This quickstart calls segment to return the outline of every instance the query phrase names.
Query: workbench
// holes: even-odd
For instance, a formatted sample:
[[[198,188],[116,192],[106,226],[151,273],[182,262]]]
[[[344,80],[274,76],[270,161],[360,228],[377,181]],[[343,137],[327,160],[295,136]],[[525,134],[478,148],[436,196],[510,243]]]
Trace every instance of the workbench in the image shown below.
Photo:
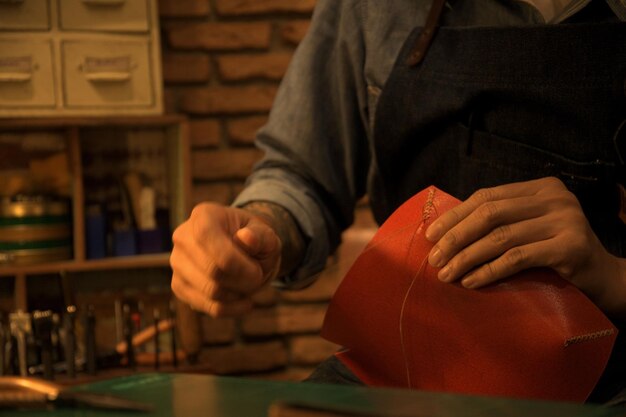
[[[164,374],[140,374],[87,384],[71,389],[107,393],[155,405],[155,411],[148,413],[99,411],[84,409],[34,410],[24,411],[0,411],[0,417],[100,417],[104,416],[137,417],[266,417],[270,405],[278,401],[305,404],[344,412],[347,414],[327,414],[336,415],[382,417],[530,417],[609,417],[626,415],[625,409],[551,402],[542,402],[457,395],[406,390],[373,388],[293,382],[271,381],[243,378],[202,375]]]

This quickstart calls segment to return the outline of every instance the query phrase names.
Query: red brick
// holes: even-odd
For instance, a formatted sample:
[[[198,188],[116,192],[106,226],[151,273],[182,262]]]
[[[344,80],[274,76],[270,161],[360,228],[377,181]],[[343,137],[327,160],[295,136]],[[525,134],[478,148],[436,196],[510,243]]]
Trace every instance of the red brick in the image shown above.
[[[202,54],[165,54],[163,58],[163,73],[164,81],[168,83],[182,83],[205,82],[209,80],[211,74],[209,56]]]
[[[288,43],[296,45],[300,43],[305,36],[309,28],[310,24],[310,20],[293,20],[282,25],[280,32],[281,38]]]
[[[248,80],[258,78],[273,80],[279,80],[284,76],[292,56],[292,53],[278,53],[256,54],[248,54],[226,55],[218,57],[217,61],[220,75],[223,80],[230,81],[235,81]]]
[[[206,316],[203,316],[201,320],[203,338],[205,343],[212,345],[218,344],[231,343],[235,341],[236,335],[236,324],[234,318],[214,318]]]
[[[225,205],[229,205],[234,199],[234,193],[231,185],[224,183],[212,183],[210,184],[194,184],[192,190],[193,191],[192,198],[193,204],[196,205],[202,202],[209,201]]]
[[[319,275],[316,281],[310,286],[304,289],[291,291],[285,290],[280,292],[280,297],[282,301],[297,302],[312,302],[327,301],[331,299],[345,273],[340,269],[336,260],[331,257],[326,267]]]
[[[270,285],[267,285],[258,292],[253,295],[252,300],[255,306],[264,307],[268,307],[273,306],[277,303],[278,297],[278,290]]]
[[[291,362],[298,365],[315,365],[320,363],[335,353],[339,348],[339,346],[324,339],[318,336],[299,336],[291,339],[290,344],[290,352]]]
[[[271,27],[269,23],[265,22],[239,23],[212,23],[198,23],[172,26],[168,31],[168,37],[170,45],[175,48],[186,49],[229,50],[235,50],[247,48],[267,49],[270,43]]]
[[[236,87],[213,87],[201,89],[193,89],[183,92],[180,104],[181,109],[187,112],[195,114],[232,114],[256,112],[268,112],[271,108],[277,90],[276,86],[238,86]]]
[[[196,179],[208,180],[245,179],[250,173],[254,164],[261,158],[262,152],[256,149],[234,149],[232,150],[202,151],[194,151],[192,155],[192,177]]]
[[[214,372],[221,375],[245,372],[253,372],[270,370],[285,366],[288,361],[288,356],[286,348],[281,342],[275,341],[271,342],[258,343],[215,348],[208,348],[203,350],[198,357],[201,364],[209,364]]]
[[[315,6],[316,0],[216,0],[216,8],[219,15],[237,15],[264,14],[280,12],[281,13],[311,13]]]
[[[194,147],[217,147],[221,141],[221,129],[220,122],[216,119],[197,119],[189,121],[190,133],[189,131],[191,146]]]
[[[227,122],[227,126],[228,136],[231,144],[238,145],[250,145],[254,142],[257,131],[268,122],[266,116],[253,116],[244,118],[232,119]]]
[[[301,306],[281,306],[271,309],[257,309],[243,318],[241,324],[241,330],[243,334],[250,336],[259,336],[280,335],[296,333],[318,332],[321,328],[326,309],[326,305],[305,305]]]
[[[159,0],[158,3],[159,13],[161,17],[167,17],[206,16],[210,14],[209,0]]]

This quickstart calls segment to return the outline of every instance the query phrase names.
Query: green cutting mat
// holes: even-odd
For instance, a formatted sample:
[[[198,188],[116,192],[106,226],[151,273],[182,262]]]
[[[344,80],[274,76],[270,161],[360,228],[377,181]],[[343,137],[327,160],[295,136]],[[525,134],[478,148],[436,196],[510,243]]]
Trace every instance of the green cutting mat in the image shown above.
[[[137,413],[67,409],[50,411],[0,411],[0,417],[99,417],[103,416],[136,417],[266,417],[269,405],[276,400],[299,402],[359,413],[365,416],[380,415],[399,417],[607,417],[626,416],[624,409],[545,402],[539,402],[430,393],[425,392],[303,383],[265,381],[250,379],[201,375],[163,374],[143,374],[134,376],[114,379],[82,386],[75,389],[112,394],[155,405],[155,411],[151,413]]]

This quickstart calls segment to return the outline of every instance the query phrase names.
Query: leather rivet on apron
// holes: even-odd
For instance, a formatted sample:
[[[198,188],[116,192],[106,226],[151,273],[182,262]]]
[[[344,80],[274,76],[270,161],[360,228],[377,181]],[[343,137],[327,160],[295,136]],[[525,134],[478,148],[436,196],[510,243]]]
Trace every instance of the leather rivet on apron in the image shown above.
[[[412,51],[407,60],[407,65],[412,66],[418,65],[423,59],[431,43],[441,16],[445,0],[433,0],[426,22],[418,38],[413,47]]]

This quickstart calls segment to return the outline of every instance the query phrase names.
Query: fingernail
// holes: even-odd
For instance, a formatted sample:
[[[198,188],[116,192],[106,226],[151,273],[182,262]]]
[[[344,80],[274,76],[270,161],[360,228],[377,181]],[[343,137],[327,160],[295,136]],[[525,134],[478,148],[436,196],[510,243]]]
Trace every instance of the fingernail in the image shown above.
[[[447,282],[449,278],[451,269],[452,268],[448,265],[447,264],[444,268],[439,271],[438,275],[438,279],[443,282]]]
[[[479,282],[472,277],[467,277],[461,281],[462,286],[468,289],[473,289],[477,287]]]
[[[438,247],[434,247],[431,252],[429,256],[429,263],[434,267],[438,267],[442,266],[442,254],[439,248]]]
[[[430,241],[433,242],[437,241],[441,236],[440,236],[442,228],[440,224],[436,222],[435,222],[428,227],[425,233],[425,238]]]

